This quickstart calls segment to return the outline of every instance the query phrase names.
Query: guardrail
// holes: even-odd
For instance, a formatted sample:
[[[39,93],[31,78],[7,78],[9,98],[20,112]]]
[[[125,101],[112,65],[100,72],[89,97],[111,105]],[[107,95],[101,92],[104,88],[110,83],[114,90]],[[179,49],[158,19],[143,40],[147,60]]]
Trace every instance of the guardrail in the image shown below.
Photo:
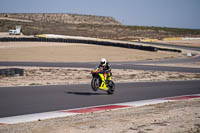
[[[69,43],[76,43],[89,44],[96,45],[109,46],[125,48],[134,49],[149,51],[156,52],[159,50],[175,52],[181,52],[181,50],[173,49],[159,48],[152,46],[148,46],[138,45],[127,43],[113,42],[109,41],[93,40],[79,39],[61,38],[46,38],[28,37],[19,37],[21,38],[13,37],[2,37],[4,38],[0,38],[0,42],[52,42]]]

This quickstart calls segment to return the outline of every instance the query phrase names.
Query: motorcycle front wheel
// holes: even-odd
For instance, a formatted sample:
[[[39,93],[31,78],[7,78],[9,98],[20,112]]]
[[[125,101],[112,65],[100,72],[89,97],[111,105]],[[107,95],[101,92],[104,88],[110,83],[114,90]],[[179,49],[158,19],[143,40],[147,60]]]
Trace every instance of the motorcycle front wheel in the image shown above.
[[[99,87],[99,79],[97,77],[93,77],[91,81],[91,86],[93,90],[93,91],[97,91]]]

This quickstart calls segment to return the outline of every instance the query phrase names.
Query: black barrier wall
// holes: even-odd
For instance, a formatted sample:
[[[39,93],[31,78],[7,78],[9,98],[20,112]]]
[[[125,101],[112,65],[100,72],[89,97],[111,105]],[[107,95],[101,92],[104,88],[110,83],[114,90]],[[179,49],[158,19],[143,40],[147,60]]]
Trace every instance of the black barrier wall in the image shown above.
[[[18,74],[20,76],[24,76],[24,69],[14,68],[9,68],[7,69],[0,69],[0,75],[8,77],[9,76],[14,76]]]
[[[137,49],[142,50],[155,52],[159,50],[175,52],[181,52],[181,50],[173,49],[169,49],[159,48],[151,46],[136,45],[132,44],[124,43],[111,42],[101,41],[92,40],[76,39],[70,39],[54,38],[32,38],[34,37],[26,38],[28,37],[24,38],[8,37],[2,37],[4,38],[0,38],[0,42],[31,42],[52,42],[69,43],[77,43],[88,44],[97,45],[108,46],[119,47],[133,49]]]

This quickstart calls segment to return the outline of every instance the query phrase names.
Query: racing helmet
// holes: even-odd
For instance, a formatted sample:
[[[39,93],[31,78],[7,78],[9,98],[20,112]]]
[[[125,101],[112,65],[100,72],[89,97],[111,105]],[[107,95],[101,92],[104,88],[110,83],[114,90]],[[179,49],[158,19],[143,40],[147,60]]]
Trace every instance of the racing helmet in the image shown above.
[[[102,66],[105,66],[107,62],[105,58],[101,58],[100,63]]]

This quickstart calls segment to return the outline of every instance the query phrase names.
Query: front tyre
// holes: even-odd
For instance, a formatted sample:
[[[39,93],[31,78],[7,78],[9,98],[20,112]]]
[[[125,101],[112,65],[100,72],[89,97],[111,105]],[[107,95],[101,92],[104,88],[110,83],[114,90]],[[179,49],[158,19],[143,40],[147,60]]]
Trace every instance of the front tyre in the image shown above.
[[[91,86],[93,90],[93,91],[97,91],[99,87],[99,79],[97,77],[93,77],[91,81]]]
[[[109,80],[108,86],[109,90],[106,92],[110,95],[112,95],[113,94],[115,89],[115,85],[113,81],[111,80]]]

